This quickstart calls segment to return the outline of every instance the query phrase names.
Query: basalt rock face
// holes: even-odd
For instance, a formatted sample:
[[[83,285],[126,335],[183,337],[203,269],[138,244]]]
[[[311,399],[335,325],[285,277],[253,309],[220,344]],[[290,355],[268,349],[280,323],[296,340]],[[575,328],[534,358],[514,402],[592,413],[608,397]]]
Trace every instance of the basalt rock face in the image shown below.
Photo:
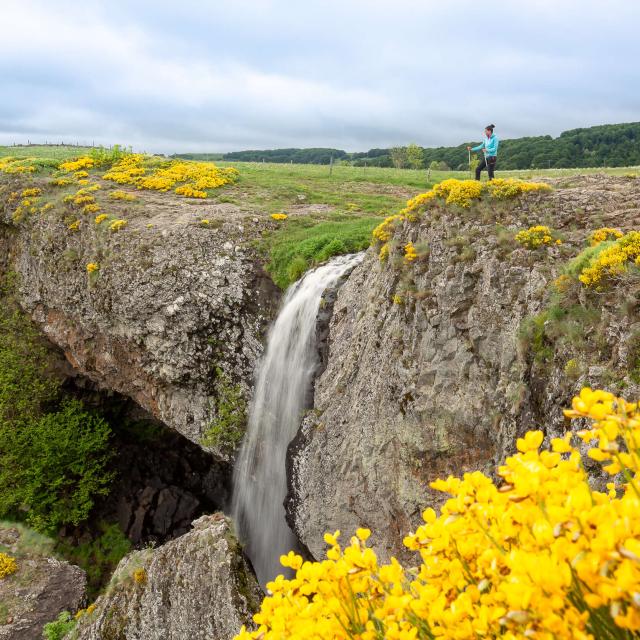
[[[242,625],[251,626],[251,616],[256,609],[262,595],[231,531],[229,521],[220,514],[202,517],[194,522],[192,531],[154,550],[150,549],[134,552],[121,561],[105,594],[99,597],[95,604],[95,610],[82,617],[72,637],[82,640],[229,640],[237,633]]]
[[[633,376],[627,375],[639,318],[622,308],[631,294],[620,287],[612,295],[598,298],[599,318],[594,326],[584,326],[579,348],[559,334],[559,343],[549,345],[550,354],[534,353],[523,337],[523,326],[548,306],[552,281],[582,248],[589,231],[604,225],[632,230],[640,217],[640,181],[596,176],[556,185],[555,191],[499,206],[484,205],[467,212],[439,208],[427,219],[405,224],[395,232],[390,260],[381,264],[374,248],[338,292],[330,325],[328,365],[315,384],[315,409],[307,415],[289,450],[288,520],[303,543],[317,559],[323,555],[323,532],[339,529],[349,536],[360,525],[373,529],[372,543],[382,555],[404,555],[402,537],[419,522],[422,509],[440,504],[445,497],[428,487],[433,479],[476,469],[491,473],[514,448],[515,438],[531,428],[542,427],[550,437],[566,430],[561,410],[582,385],[600,386],[634,396],[639,390]],[[533,252],[520,247],[513,239],[514,231],[537,224],[548,224],[563,234],[564,244]],[[421,257],[411,264],[403,260],[403,245],[410,240],[418,247]],[[571,378],[565,372],[571,359],[580,362]],[[612,371],[621,384],[612,388]]]
[[[230,205],[192,205],[170,195],[144,194],[145,201],[119,213],[129,221],[125,228],[117,232],[108,231],[107,223],[95,224],[91,216],[84,216],[78,231],[68,229],[69,213],[53,211],[46,215],[35,215],[17,223],[11,220],[12,206],[5,204],[4,224],[0,224],[0,268],[17,272],[19,301],[53,343],[61,348],[76,371],[102,387],[128,396],[154,416],[197,444],[216,409],[216,370],[220,370],[250,396],[253,370],[262,350],[263,335],[276,310],[280,294],[248,246],[248,242],[259,235],[257,224]],[[93,261],[100,269],[89,276],[85,266]],[[198,223],[206,216],[208,225]]]

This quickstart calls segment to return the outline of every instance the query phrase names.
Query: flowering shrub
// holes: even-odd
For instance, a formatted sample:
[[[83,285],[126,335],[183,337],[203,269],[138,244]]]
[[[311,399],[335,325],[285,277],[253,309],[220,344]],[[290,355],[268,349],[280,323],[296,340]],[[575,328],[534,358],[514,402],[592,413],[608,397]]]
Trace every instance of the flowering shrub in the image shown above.
[[[588,286],[600,285],[606,279],[621,275],[627,271],[630,262],[640,265],[640,232],[632,231],[621,237],[598,253],[580,273],[579,278],[582,283]]]
[[[499,486],[479,471],[434,482],[431,487],[451,494],[438,516],[432,508],[423,512],[423,524],[403,540],[406,547],[418,555],[419,565],[406,569],[394,558],[382,565],[366,542],[371,532],[359,528],[344,549],[339,543],[340,532],[324,535],[329,548],[322,562],[310,562],[291,552],[280,561],[296,573],[290,580],[281,575],[267,585],[268,594],[254,619],[259,628],[251,633],[243,627],[235,640],[290,638],[381,640],[426,638],[447,640],[472,638],[607,639],[636,637],[640,627],[640,487],[637,477],[640,466],[640,413],[637,403],[629,403],[606,392],[584,388],[565,414],[569,419],[584,418],[592,420],[592,427],[551,440],[549,449],[540,450],[545,435],[540,431],[532,431],[517,440],[518,452],[497,469],[501,480]],[[592,445],[588,456],[606,463],[605,470],[613,476],[622,472],[624,481],[607,483],[607,492],[592,490],[574,441],[576,437]]]
[[[16,560],[12,557],[3,552],[0,552],[0,580],[3,579],[17,571],[18,567]]]
[[[553,232],[548,226],[538,225],[537,226],[533,226],[526,230],[522,230],[515,235],[515,240],[528,249],[533,250],[546,245],[551,245],[554,241],[552,236]],[[560,239],[555,240],[555,244],[562,244]]]
[[[589,238],[590,246],[596,246],[603,242],[617,239],[623,236],[623,234],[620,230],[613,228],[604,227],[596,230],[592,232]]]
[[[108,218],[108,215],[103,213],[96,216],[94,222],[98,225]]]
[[[123,228],[127,225],[127,221],[123,219],[117,219],[112,222],[109,226],[110,231],[115,232],[116,232]]]
[[[273,220],[280,221],[286,220],[288,217],[288,215],[283,213],[275,213],[270,216]]]
[[[390,252],[389,244],[388,242],[383,244],[380,250],[379,255],[379,259],[382,263],[383,262],[387,260]]]
[[[198,198],[202,199],[207,198],[207,192],[202,190],[195,189],[192,185],[183,185],[175,189],[175,193],[187,197]]]
[[[137,199],[133,194],[130,194],[122,190],[115,190],[108,196],[112,199],[116,200],[133,201]]]
[[[71,231],[78,231],[80,227],[81,223],[80,219],[76,220],[72,223],[68,225],[68,229]]]
[[[92,168],[95,164],[94,159],[88,156],[84,156],[73,160],[67,161],[59,165],[59,169],[65,172],[69,173],[78,171],[84,169],[88,168]]]
[[[50,181],[50,184],[54,186],[60,187],[67,186],[71,184],[72,184],[72,180],[71,180],[67,178],[57,178]]]
[[[36,160],[32,158],[15,158],[7,156],[8,157],[0,158],[0,172],[10,174],[33,173],[38,169],[31,163]]]
[[[208,219],[201,219],[200,221],[201,225],[206,226],[208,226],[210,224],[210,220]]]
[[[23,190],[21,196],[24,198],[32,197],[36,197],[40,196],[42,192],[41,189],[37,188],[30,188]]]
[[[385,260],[389,250],[384,248],[384,243],[388,242],[393,234],[396,221],[401,220],[416,221],[420,211],[439,200],[444,201],[444,205],[456,205],[463,208],[470,208],[473,201],[479,200],[485,195],[498,200],[516,197],[527,192],[551,190],[549,186],[543,183],[529,182],[512,178],[510,179],[495,179],[486,183],[474,180],[447,179],[437,184],[429,191],[419,194],[407,201],[406,206],[396,214],[388,217],[373,230],[373,239],[383,244],[380,255],[381,260]]]
[[[147,158],[141,154],[128,154],[114,164],[112,168],[103,175],[104,179],[113,181],[119,184],[130,184],[142,189],[165,191],[175,188],[175,192],[186,197],[207,198],[206,189],[214,189],[233,182],[237,179],[238,174],[237,170],[230,168],[220,169],[212,163],[174,160],[157,167],[146,166]]]
[[[487,183],[487,188],[491,197],[498,200],[514,198],[529,192],[540,191],[548,191],[552,188],[545,183],[526,181],[514,178],[503,179],[499,178],[495,178]]]
[[[86,269],[89,274],[90,274],[98,270],[99,270],[99,265],[96,263],[91,262],[86,265]]]
[[[405,251],[404,256],[405,261],[410,262],[414,261],[418,256],[416,249],[412,242],[408,242],[404,247]]]
[[[80,179],[87,178],[89,175],[87,171],[78,171],[73,174],[75,178]]]
[[[96,203],[92,203],[85,205],[83,208],[83,212],[87,214],[98,213],[96,212],[100,211],[100,206]]]

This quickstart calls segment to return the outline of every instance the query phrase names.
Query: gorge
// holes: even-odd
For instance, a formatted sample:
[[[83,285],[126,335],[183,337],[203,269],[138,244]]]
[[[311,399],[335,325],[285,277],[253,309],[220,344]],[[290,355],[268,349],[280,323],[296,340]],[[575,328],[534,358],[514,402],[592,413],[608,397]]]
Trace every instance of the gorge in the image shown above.
[[[381,557],[404,557],[402,537],[419,523],[421,510],[442,500],[428,485],[436,477],[492,468],[512,451],[514,438],[537,425],[550,437],[566,430],[560,409],[585,384],[638,393],[639,290],[636,281],[616,282],[606,297],[574,286],[558,299],[554,283],[584,247],[593,228],[604,226],[630,230],[640,222],[638,179],[579,177],[554,183],[554,190],[496,204],[482,202],[466,211],[440,206],[426,218],[398,221],[386,262],[375,245],[363,256],[339,257],[307,273],[284,297],[264,271],[253,244],[264,225],[230,204],[205,204],[207,217],[220,223],[206,228],[197,222],[202,215],[183,203],[162,204],[152,196],[124,233],[103,236],[90,224],[71,235],[63,219],[40,217],[15,224],[5,197],[0,235],[1,271],[17,273],[16,300],[64,358],[65,380],[88,402],[128,405],[123,412],[163,431],[161,453],[146,441],[137,449],[122,436],[129,453],[122,456],[121,476],[137,467],[128,456],[145,455],[146,468],[175,466],[174,479],[154,488],[150,510],[136,519],[145,497],[113,509],[133,543],[142,547],[155,536],[158,548],[140,548],[124,558],[110,587],[97,599],[96,610],[78,623],[79,638],[163,638],[158,619],[179,638],[232,637],[241,624],[248,624],[260,598],[251,563],[262,586],[279,571],[278,556],[298,545],[313,559],[323,558],[325,531],[372,528],[372,544]],[[231,387],[250,403],[245,445],[232,441],[208,448],[201,443],[228,398]],[[515,231],[546,221],[562,236],[562,244],[533,252],[514,242]],[[100,250],[100,277],[92,283],[82,268]],[[233,524],[217,510],[234,514],[250,563],[234,538]],[[181,606],[160,615],[166,595]],[[179,518],[156,516],[161,501]],[[404,246],[416,246],[416,261],[404,260]],[[230,479],[235,465],[235,496],[229,503]],[[206,621],[213,610],[225,612],[215,623]]]

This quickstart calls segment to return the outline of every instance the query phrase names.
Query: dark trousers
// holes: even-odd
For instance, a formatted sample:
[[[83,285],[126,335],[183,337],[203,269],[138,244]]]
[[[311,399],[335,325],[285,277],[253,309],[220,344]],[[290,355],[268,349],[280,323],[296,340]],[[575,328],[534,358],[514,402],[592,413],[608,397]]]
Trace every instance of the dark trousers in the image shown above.
[[[489,180],[492,180],[494,177],[494,173],[497,160],[497,156],[489,156],[482,159],[476,169],[476,180],[480,180],[481,171],[486,168],[488,172]]]

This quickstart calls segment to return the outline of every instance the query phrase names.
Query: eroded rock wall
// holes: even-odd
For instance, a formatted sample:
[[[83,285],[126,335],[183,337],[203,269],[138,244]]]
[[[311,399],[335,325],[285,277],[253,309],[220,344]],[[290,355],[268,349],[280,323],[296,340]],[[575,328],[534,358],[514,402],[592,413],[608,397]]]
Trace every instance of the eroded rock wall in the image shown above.
[[[68,228],[69,216],[63,212],[37,215],[15,223],[11,218],[13,207],[5,203],[4,224],[0,225],[0,267],[17,272],[20,305],[34,318],[48,338],[63,350],[74,369],[100,386],[128,396],[155,417],[198,444],[204,429],[216,411],[216,369],[220,368],[231,382],[240,384],[249,397],[255,364],[262,351],[263,335],[276,310],[281,293],[264,272],[249,244],[259,234],[253,222],[230,205],[191,206],[168,195],[155,201],[130,206],[127,228],[112,233],[105,224],[95,224],[92,216],[85,215],[77,232]],[[99,265],[99,270],[90,276],[85,268],[90,261]],[[197,222],[206,216],[211,220],[207,226]]]
[[[339,291],[330,326],[328,363],[315,388],[315,410],[307,415],[289,451],[289,479],[288,518],[300,539],[317,559],[323,555],[323,532],[339,529],[349,536],[359,525],[373,529],[372,542],[382,554],[404,555],[402,537],[416,525],[425,506],[440,504],[444,497],[428,487],[435,478],[477,469],[489,472],[514,449],[515,436],[540,425],[551,435],[565,430],[561,410],[583,384],[610,386],[606,366],[589,366],[569,381],[563,370],[573,353],[557,353],[545,367],[539,366],[520,338],[523,321],[544,309],[552,281],[583,246],[588,231],[603,225],[632,229],[640,216],[638,180],[590,177],[559,185],[554,192],[499,206],[484,206],[468,212],[442,210],[416,223],[406,223],[396,233],[390,262],[381,263],[374,249]],[[601,362],[622,369],[634,320],[626,317],[622,309],[628,290],[596,301],[604,309],[598,339]],[[513,242],[514,231],[542,222],[563,233],[564,244],[533,253]],[[402,260],[402,246],[409,241],[421,246],[422,257],[410,265]],[[626,378],[626,393],[638,392],[637,384]]]

